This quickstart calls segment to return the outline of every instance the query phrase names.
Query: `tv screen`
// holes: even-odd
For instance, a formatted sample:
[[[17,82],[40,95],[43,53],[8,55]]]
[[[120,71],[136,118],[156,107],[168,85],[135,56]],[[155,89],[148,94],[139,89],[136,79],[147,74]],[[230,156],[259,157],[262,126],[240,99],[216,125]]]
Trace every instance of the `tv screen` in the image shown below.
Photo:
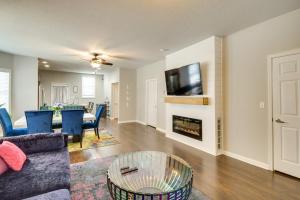
[[[198,95],[202,95],[203,93],[201,74],[200,63],[194,63],[196,64],[192,64],[178,68],[165,71],[166,84],[167,90],[167,95],[186,96]]]

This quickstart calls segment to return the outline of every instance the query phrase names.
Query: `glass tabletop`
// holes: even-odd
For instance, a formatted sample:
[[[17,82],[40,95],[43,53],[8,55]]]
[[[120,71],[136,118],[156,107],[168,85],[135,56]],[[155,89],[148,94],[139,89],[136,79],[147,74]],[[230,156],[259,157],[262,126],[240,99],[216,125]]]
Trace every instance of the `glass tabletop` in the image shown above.
[[[108,182],[113,184],[117,189],[127,191],[134,194],[149,194],[147,195],[159,194],[176,193],[177,190],[181,190],[187,194],[191,188],[193,175],[191,166],[185,161],[179,157],[161,152],[151,151],[142,151],[140,152],[134,152],[121,155],[115,160],[113,162],[109,168],[107,174],[108,178]],[[121,198],[113,198],[116,199],[123,199]]]

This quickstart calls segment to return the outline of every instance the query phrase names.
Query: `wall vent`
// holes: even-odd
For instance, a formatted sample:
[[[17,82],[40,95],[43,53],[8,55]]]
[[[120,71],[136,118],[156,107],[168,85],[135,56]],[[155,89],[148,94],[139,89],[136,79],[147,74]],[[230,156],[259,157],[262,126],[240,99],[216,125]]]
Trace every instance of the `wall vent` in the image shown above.
[[[221,118],[218,118],[217,123],[217,133],[218,137],[217,138],[217,145],[218,149],[222,149],[222,127]]]

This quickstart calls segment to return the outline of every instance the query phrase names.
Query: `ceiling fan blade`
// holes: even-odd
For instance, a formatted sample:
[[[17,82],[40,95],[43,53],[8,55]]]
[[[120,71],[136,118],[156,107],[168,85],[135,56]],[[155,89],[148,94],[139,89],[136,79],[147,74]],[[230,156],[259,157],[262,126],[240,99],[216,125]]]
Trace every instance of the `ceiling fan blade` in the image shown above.
[[[114,63],[105,62],[107,61],[103,61],[100,63],[104,65],[108,65],[112,66],[113,64]]]
[[[90,60],[81,58],[79,59],[82,61],[90,62]]]
[[[134,58],[126,56],[118,55],[111,55],[113,56],[109,56],[112,58],[126,60],[134,60]]]

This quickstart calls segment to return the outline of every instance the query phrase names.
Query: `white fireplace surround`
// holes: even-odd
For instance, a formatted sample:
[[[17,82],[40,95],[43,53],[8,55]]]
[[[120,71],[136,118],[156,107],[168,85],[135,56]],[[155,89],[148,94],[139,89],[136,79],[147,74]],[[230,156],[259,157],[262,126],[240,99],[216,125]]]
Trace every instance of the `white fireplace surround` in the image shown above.
[[[179,67],[198,62],[200,61],[203,84],[204,96],[209,98],[209,105],[198,105],[166,104],[166,136],[173,139],[193,147],[214,155],[218,155],[220,151],[218,148],[218,139],[217,120],[220,118],[222,123],[222,57],[222,38],[213,36],[205,40],[168,55],[166,57],[166,70]],[[201,141],[172,132],[172,115],[176,115],[203,120],[202,121],[202,141]],[[219,136],[222,142],[222,124],[221,122],[221,130]]]

